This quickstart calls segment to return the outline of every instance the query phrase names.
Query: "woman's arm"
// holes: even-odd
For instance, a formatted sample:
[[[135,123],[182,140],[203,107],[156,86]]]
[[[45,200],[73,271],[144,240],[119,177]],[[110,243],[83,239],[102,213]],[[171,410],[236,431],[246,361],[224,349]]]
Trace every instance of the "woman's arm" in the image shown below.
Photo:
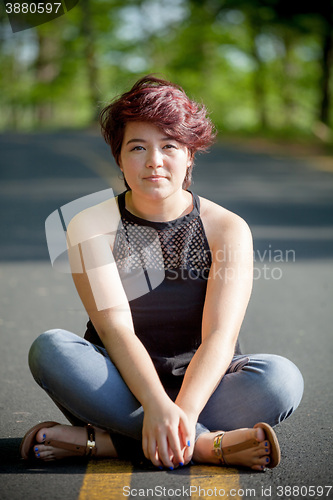
[[[186,415],[183,410],[172,402],[164,390],[148,352],[135,334],[130,308],[112,255],[110,238],[104,234],[95,234],[95,222],[96,217],[100,220],[105,210],[103,205],[101,215],[95,207],[77,216],[68,226],[68,249],[74,283],[85,308],[108,353],[130,390],[142,405],[144,410],[142,441],[144,453],[156,466],[163,465],[169,467],[184,461],[184,450],[189,430]],[[91,231],[87,231],[87,226],[91,226]]]
[[[212,254],[212,264],[208,280],[206,296],[203,313],[202,328],[202,342],[187,369],[182,386],[177,398],[176,402],[185,412],[188,416],[193,429],[200,413],[225,373],[233,356],[236,342],[252,290],[253,260],[252,239],[250,231],[246,223],[239,217],[215,205],[212,208],[212,214],[207,221],[202,216]]]

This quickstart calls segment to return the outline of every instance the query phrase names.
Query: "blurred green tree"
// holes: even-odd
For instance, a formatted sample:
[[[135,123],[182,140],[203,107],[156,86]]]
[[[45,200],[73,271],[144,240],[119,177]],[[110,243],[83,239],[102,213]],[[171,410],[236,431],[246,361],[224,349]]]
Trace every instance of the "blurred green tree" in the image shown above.
[[[33,29],[13,34],[4,13],[0,14],[0,63],[2,69],[0,79],[0,128],[18,128],[72,126],[86,126],[96,121],[100,109],[107,100],[130,86],[136,78],[148,73],[162,74],[183,86],[194,98],[203,100],[212,112],[212,118],[221,130],[302,130],[308,134],[313,130],[324,139],[329,138],[329,128],[332,124],[332,64],[333,0],[317,0],[315,5],[291,3],[286,0],[126,0],[83,0],[66,15]]]

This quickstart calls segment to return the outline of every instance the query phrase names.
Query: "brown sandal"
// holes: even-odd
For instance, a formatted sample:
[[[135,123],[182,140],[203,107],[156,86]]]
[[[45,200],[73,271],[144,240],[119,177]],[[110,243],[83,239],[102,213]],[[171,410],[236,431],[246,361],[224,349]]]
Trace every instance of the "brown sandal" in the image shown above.
[[[87,431],[87,445],[78,445],[55,440],[48,440],[41,443],[46,445],[67,450],[78,456],[92,456],[96,455],[96,451],[95,432],[93,427],[89,423],[86,427]],[[40,429],[53,427],[60,424],[52,421],[48,421],[37,424],[27,432],[22,440],[20,447],[20,454],[23,459],[27,460],[32,458],[36,458],[33,452],[33,447],[37,444],[36,439],[36,435]]]
[[[225,432],[220,432],[214,439],[214,453],[219,459],[222,465],[229,465],[225,458],[225,456],[231,455],[238,452],[243,451],[247,449],[259,446],[260,442],[253,438],[231,446],[227,447],[222,447],[222,442]],[[266,438],[270,443],[271,448],[269,458],[270,456],[270,461],[266,467],[270,468],[274,468],[279,464],[280,460],[280,449],[278,441],[275,432],[269,424],[262,422],[255,424],[254,428],[261,428],[265,431]]]

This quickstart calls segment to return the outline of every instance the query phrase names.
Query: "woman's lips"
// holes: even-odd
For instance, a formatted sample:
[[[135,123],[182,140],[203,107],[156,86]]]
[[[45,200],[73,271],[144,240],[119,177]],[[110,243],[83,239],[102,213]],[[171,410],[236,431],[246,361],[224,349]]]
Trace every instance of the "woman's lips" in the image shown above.
[[[156,182],[160,180],[165,179],[165,177],[163,176],[148,176],[150,177],[145,177],[144,179],[149,181]]]

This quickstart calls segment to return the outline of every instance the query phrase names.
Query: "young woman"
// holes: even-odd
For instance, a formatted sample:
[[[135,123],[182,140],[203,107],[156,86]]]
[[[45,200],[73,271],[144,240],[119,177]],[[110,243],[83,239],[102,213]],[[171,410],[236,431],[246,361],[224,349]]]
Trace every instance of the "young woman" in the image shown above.
[[[77,455],[147,459],[156,467],[173,469],[191,462],[247,466],[255,470],[276,466],[280,459],[279,445],[272,427],[284,420],[297,408],[303,393],[303,379],[295,365],[283,357],[265,354],[241,355],[237,340],[252,288],[252,242],[250,230],[244,220],[222,207],[189,191],[195,152],[205,150],[214,140],[214,130],[204,107],[190,100],[181,88],[167,81],[148,76],[137,82],[130,91],[119,97],[101,112],[101,123],[104,136],[124,177],[127,190],[117,197],[83,211],[72,220],[68,228],[68,249],[75,285],[90,318],[85,339],[64,330],[51,330],[38,337],[30,348],[29,363],[34,377],[73,425],[44,422],[29,430],[21,444],[21,457],[51,460]]]

